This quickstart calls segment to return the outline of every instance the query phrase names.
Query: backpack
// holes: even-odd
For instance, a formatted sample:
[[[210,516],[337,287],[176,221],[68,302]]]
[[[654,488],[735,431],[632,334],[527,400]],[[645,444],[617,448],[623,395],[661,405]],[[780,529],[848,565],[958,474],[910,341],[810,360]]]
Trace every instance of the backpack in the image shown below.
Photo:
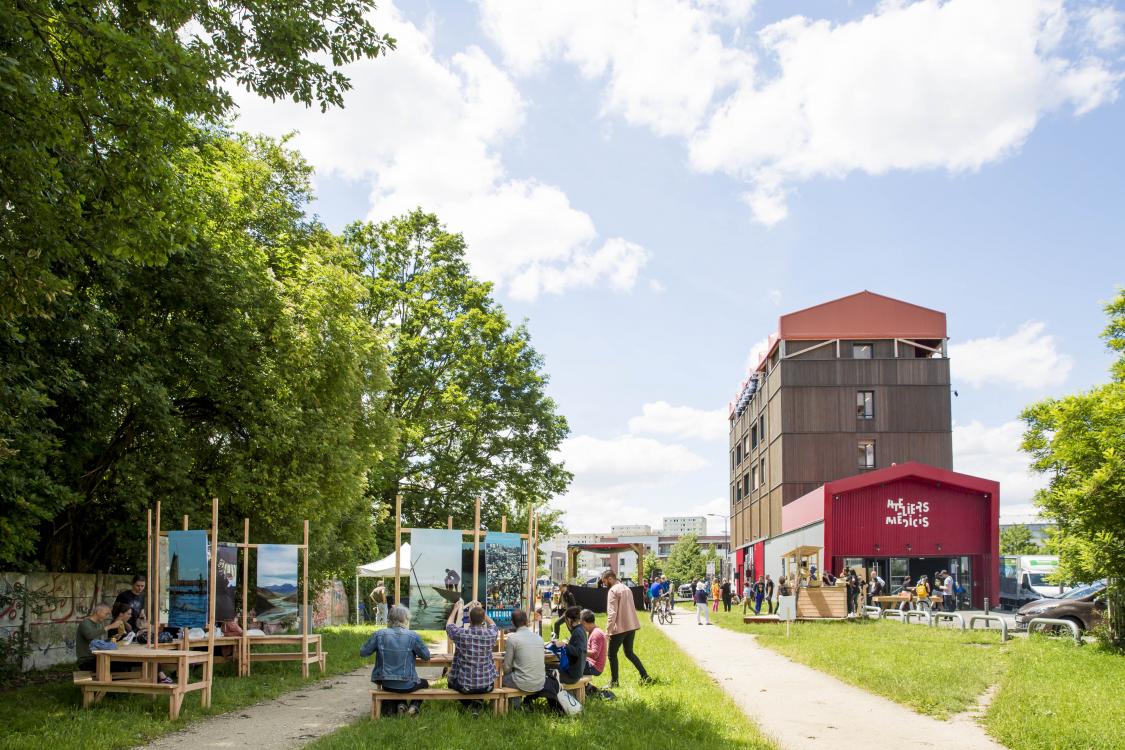
[[[958,581],[954,581],[954,593],[958,595],[964,594],[964,589]]]

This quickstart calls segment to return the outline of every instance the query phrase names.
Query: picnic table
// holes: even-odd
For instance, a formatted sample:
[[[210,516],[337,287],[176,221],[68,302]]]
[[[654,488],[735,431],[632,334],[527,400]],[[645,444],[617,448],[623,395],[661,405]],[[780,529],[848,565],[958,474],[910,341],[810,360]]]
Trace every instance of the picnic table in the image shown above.
[[[210,652],[178,649],[156,649],[145,646],[131,645],[112,650],[96,650],[92,652],[96,659],[95,677],[80,684],[83,697],[83,708],[100,701],[107,692],[136,693],[152,695],[167,695],[169,699],[169,717],[172,721],[178,718],[184,695],[189,692],[201,691],[201,707],[208,708],[211,702],[211,674],[207,666],[211,658]],[[112,680],[112,665],[116,663],[139,663],[141,667],[140,678]],[[175,665],[176,679],[172,684],[162,684],[158,677],[161,665]],[[203,678],[196,682],[189,682],[190,667],[196,664],[204,665]]]

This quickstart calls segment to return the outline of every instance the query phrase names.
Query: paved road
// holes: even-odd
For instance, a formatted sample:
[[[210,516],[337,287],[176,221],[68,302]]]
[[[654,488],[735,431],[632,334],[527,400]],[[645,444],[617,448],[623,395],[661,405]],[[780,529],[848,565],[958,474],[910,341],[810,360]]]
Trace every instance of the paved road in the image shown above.
[[[817,750],[870,750],[874,747],[915,748],[950,750],[1003,750],[1003,746],[988,737],[971,714],[963,714],[943,722],[840,681],[824,673],[796,663],[756,643],[755,637],[714,626],[700,626],[684,612],[662,629],[728,692],[745,713],[783,748]]]

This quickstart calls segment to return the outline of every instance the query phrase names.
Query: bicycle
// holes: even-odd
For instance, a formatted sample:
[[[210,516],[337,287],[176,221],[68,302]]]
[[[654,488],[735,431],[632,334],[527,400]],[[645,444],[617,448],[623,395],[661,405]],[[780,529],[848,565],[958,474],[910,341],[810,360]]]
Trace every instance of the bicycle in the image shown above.
[[[654,611],[657,621],[661,624],[667,625],[672,623],[673,616],[668,596],[662,596],[654,603]]]

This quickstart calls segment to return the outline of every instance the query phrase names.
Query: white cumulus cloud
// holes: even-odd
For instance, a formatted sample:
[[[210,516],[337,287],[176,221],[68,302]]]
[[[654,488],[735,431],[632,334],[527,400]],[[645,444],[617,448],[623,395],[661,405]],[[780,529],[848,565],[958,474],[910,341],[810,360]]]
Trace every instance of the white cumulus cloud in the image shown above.
[[[378,28],[395,36],[398,48],[386,57],[352,63],[345,68],[355,87],[346,95],[345,108],[323,113],[288,102],[270,102],[241,91],[235,94],[241,109],[237,127],[276,136],[297,130],[294,144],[322,174],[333,174],[370,184],[370,219],[384,219],[419,206],[436,213],[451,230],[464,233],[473,270],[519,299],[533,299],[543,293],[561,293],[571,288],[605,284],[616,290],[631,290],[649,256],[643,248],[622,238],[600,238],[590,215],[573,205],[563,189],[531,178],[516,178],[507,173],[499,152],[503,143],[523,128],[526,104],[512,79],[478,47],[472,45],[445,61],[436,57],[428,32],[407,21],[391,3],[381,3],[374,20]]]
[[[641,414],[628,420],[629,431],[634,434],[647,434],[666,435],[678,438],[706,440],[720,440],[728,437],[727,409],[705,410],[683,406],[675,406],[665,401],[658,401],[642,405]]]
[[[1046,485],[1045,477],[1029,472],[1030,458],[1019,449],[1024,429],[1023,423],[1015,420],[992,426],[987,426],[976,420],[964,424],[955,424],[953,428],[953,449],[954,467],[956,471],[999,481],[1002,506],[1028,509],[1036,491]]]
[[[973,339],[961,344],[954,344],[949,347],[950,364],[955,385],[966,382],[978,387],[986,385],[1007,385],[1032,390],[1039,390],[1061,385],[1066,381],[1073,364],[1070,357],[1058,351],[1054,337],[1046,332],[1046,324],[1040,321],[1030,321],[1023,324],[1012,335]]]

